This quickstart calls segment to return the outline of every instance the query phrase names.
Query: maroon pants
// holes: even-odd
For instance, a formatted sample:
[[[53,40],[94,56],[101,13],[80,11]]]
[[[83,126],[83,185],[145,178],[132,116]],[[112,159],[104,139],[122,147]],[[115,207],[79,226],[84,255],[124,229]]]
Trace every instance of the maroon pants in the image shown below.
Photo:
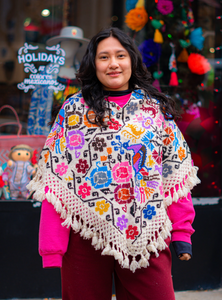
[[[62,283],[62,300],[111,300],[112,290],[112,274],[114,274],[116,294],[117,300],[175,300],[171,272],[171,255],[169,247],[162,251],[157,259],[152,253],[150,260],[150,267],[138,269],[133,273],[128,269],[123,269],[115,259],[111,256],[101,255],[101,250],[95,250],[91,244],[91,240],[84,240],[79,234],[75,234],[71,229],[70,239],[68,249],[63,259],[63,263],[61,271]],[[168,238],[166,241],[169,246],[170,241]]]

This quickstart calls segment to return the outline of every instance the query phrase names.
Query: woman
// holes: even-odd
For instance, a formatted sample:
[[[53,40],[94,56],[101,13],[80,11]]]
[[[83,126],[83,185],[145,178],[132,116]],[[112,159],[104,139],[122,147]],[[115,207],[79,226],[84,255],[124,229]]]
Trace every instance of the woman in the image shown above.
[[[169,246],[171,236],[177,254],[181,260],[189,260],[192,254],[190,237],[193,231],[191,224],[195,215],[189,190],[200,181],[196,176],[197,168],[192,166],[189,148],[173,120],[177,115],[172,100],[159,92],[150,84],[150,75],[142,63],[141,57],[133,42],[127,35],[117,28],[111,28],[102,31],[91,39],[77,75],[83,90],[69,98],[63,105],[52,128],[42,152],[37,175],[29,186],[29,190],[35,190],[35,199],[43,201],[41,216],[39,249],[43,259],[43,267],[61,267],[62,285],[62,299],[110,299],[112,290],[112,274],[114,274],[117,299],[123,300],[164,299],[175,300],[171,275],[171,258]]]

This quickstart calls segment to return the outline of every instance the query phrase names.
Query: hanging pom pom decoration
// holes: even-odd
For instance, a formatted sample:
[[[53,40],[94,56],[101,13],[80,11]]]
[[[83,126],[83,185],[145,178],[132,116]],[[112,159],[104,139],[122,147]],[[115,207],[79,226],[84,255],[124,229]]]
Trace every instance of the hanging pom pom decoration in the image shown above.
[[[144,27],[148,20],[148,15],[144,7],[137,7],[133,9],[132,9],[127,13],[125,21],[126,25],[131,29],[137,32],[139,31]]]
[[[136,6],[136,2],[137,4],[138,0],[126,0],[126,5],[125,3],[127,12],[131,11],[130,10],[135,8]]]
[[[160,93],[161,91],[159,80],[163,75],[163,72],[161,71],[155,71],[153,74],[153,78],[156,80],[154,80],[152,85],[156,88],[157,88],[157,89]]]
[[[166,15],[171,13],[172,12],[174,8],[173,6],[173,2],[169,0],[159,0],[157,4],[157,9],[162,15]]]
[[[193,25],[194,21],[194,15],[192,10],[191,3],[189,3],[189,5],[187,13],[187,18],[190,25]]]
[[[164,24],[165,23],[161,20],[157,20],[154,19],[151,21],[151,25],[155,28],[154,37],[153,41],[156,43],[163,43],[163,38],[161,32],[159,30]]]
[[[202,50],[203,49],[203,45],[205,38],[201,35],[203,34],[202,29],[201,27],[194,29],[190,34],[189,38],[192,45],[196,47],[198,50]]]
[[[202,75],[210,71],[211,67],[211,66],[208,60],[203,56],[199,54],[195,53],[191,53],[189,56],[187,63],[188,63],[188,66],[191,72],[200,75]]]
[[[169,85],[172,86],[178,86],[178,80],[176,72],[177,72],[176,58],[175,53],[175,49],[174,49],[175,47],[173,43],[170,43],[170,45],[172,48],[172,53],[169,60],[169,68],[171,71],[171,75]]]
[[[178,55],[177,61],[180,62],[186,63],[188,59],[189,55],[186,49],[186,48],[190,46],[191,44],[189,40],[185,41],[186,40],[179,40],[180,44],[183,49],[179,56]]]
[[[161,45],[156,43],[151,39],[150,39],[143,41],[139,46],[138,48],[141,54],[143,59],[143,64],[144,62],[147,68],[157,63],[161,55]]]

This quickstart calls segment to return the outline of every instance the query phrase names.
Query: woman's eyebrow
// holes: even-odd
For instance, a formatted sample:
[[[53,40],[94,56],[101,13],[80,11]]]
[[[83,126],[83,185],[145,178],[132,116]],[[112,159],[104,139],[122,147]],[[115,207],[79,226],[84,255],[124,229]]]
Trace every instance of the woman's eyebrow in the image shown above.
[[[98,53],[98,55],[105,54],[109,54],[109,51],[100,51],[102,52]],[[120,49],[122,50],[117,50],[116,53],[123,52],[128,52],[124,49]]]

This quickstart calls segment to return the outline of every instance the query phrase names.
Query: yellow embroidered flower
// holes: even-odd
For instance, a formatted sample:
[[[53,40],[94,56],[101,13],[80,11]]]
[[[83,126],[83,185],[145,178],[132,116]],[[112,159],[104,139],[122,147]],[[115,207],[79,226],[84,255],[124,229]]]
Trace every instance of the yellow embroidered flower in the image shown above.
[[[178,150],[178,155],[181,161],[183,160],[183,157],[184,159],[186,155],[185,154],[185,148],[184,150],[181,146]]]
[[[102,201],[98,201],[96,204],[95,212],[96,211],[97,213],[98,211],[101,216],[104,212],[107,212],[110,206],[110,204],[108,203],[104,203],[107,201],[103,200]]]
[[[71,126],[75,125],[79,123],[79,115],[72,115],[68,117],[68,124]]]
[[[129,28],[138,32],[140,30],[144,27],[148,20],[148,15],[144,7],[137,7],[135,8],[130,10],[126,16],[126,18],[125,22]]]

